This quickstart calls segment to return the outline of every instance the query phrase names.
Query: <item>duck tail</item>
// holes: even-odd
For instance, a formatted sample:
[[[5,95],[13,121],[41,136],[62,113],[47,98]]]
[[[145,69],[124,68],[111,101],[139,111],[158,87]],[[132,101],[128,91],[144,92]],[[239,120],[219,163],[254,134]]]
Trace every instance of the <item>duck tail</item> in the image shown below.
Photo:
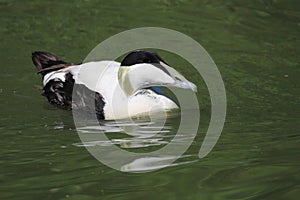
[[[38,51],[36,51],[32,53],[32,60],[35,66],[36,66],[37,72],[38,73],[42,74],[43,76],[48,73],[52,71],[55,71],[64,68],[68,66],[73,65],[72,63],[68,63],[62,60],[56,56],[50,53],[46,52]]]

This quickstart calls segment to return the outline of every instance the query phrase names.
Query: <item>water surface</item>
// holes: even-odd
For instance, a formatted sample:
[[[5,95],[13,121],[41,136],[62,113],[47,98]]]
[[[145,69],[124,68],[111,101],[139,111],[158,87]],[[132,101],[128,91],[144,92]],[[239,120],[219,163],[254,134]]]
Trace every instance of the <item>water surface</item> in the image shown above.
[[[299,149],[300,144],[299,129],[299,89],[300,3],[294,0],[214,1],[183,1],[152,0],[147,2],[133,1],[122,2],[116,1],[76,0],[71,2],[67,1],[17,1],[0,0],[1,41],[0,94],[1,173],[0,199],[207,199],[296,199],[300,196]],[[210,103],[207,89],[202,79],[191,70],[182,66],[185,62],[176,56],[162,52],[164,58],[198,86],[198,95],[201,111],[201,121],[197,137],[188,150],[174,165],[157,171],[145,173],[128,173],[116,171],[102,164],[88,153],[74,128],[71,112],[57,109],[48,104],[36,85],[41,85],[41,78],[36,73],[30,57],[32,51],[43,50],[55,53],[67,61],[81,62],[92,48],[108,37],[128,29],[146,26],[164,27],[179,31],[192,37],[206,48],[215,61],[223,77],[227,93],[228,109],[225,126],[221,137],[212,152],[203,159],[198,159],[197,155],[209,122],[210,112]],[[111,138],[111,143],[105,145],[117,145],[126,150],[136,152],[147,152],[161,148],[173,138],[179,119],[174,117],[168,120],[162,132],[153,138],[141,139],[138,130],[133,137],[117,131],[106,131],[106,135]],[[133,162],[123,169],[147,170],[149,165],[156,166],[162,162],[156,160],[147,159]]]

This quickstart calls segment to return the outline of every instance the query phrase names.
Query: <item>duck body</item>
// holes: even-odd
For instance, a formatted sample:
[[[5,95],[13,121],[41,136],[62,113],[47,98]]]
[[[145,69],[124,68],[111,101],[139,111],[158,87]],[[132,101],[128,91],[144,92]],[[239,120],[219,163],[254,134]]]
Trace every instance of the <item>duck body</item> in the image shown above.
[[[173,86],[177,87],[195,89],[195,85],[188,81],[180,74],[172,68],[155,53],[147,51],[135,51],[128,54],[121,63],[114,61],[101,61],[78,64],[68,63],[49,53],[45,52],[33,52],[32,59],[39,73],[43,75],[43,95],[47,97],[48,101],[52,104],[64,109],[78,109],[95,112],[98,118],[108,120],[125,118],[146,115],[152,112],[167,111],[179,108],[178,104],[171,98],[164,93],[160,86]]]
[[[177,104],[169,97],[162,93],[156,93],[155,90],[150,87],[149,89],[138,89],[133,95],[129,96],[126,95],[120,86],[118,80],[118,73],[120,66],[120,62],[110,61],[101,61],[97,62],[90,62],[65,68],[46,74],[43,79],[44,88],[57,88],[57,84],[62,85],[61,90],[64,90],[63,94],[60,90],[52,90],[53,94],[43,92],[49,100],[49,96],[56,98],[50,98],[50,103],[52,102],[59,105],[65,105],[67,109],[71,109],[71,102],[64,103],[63,99],[72,99],[73,90],[82,90],[82,85],[87,90],[94,92],[102,97],[99,101],[104,101],[97,105],[104,106],[101,108],[96,108],[104,111],[98,117],[98,118],[107,120],[137,116],[152,112],[166,111],[179,108]]]

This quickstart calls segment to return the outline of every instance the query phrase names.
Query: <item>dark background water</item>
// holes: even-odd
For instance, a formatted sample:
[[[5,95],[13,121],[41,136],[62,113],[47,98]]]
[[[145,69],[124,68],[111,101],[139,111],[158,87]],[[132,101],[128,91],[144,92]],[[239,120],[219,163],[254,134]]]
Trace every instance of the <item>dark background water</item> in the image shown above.
[[[1,174],[0,199],[173,199],[296,199],[300,196],[299,149],[300,145],[299,124],[299,90],[300,2],[295,0],[214,1],[154,0],[144,2],[140,1],[102,1],[90,0],[60,1],[36,0],[28,1],[0,0],[0,36],[1,40],[0,93]],[[116,171],[102,164],[91,156],[86,149],[77,144],[81,142],[74,128],[71,113],[57,109],[48,104],[35,86],[42,83],[31,62],[31,51],[43,50],[55,53],[67,61],[81,62],[91,49],[108,37],[128,29],[147,26],[163,27],[176,30],[188,35],[203,45],[213,58],[221,72],[227,92],[228,110],[225,126],[221,137],[212,152],[203,159],[196,159],[202,137],[205,134],[210,113],[209,98],[202,80],[190,77],[201,88],[198,94],[201,104],[201,116],[204,120],[200,124],[199,136],[185,155],[191,155],[193,161],[152,172],[135,174]],[[171,56],[166,60],[176,63],[176,58]],[[183,74],[189,77],[189,71],[182,71]],[[146,146],[139,151],[149,151]]]

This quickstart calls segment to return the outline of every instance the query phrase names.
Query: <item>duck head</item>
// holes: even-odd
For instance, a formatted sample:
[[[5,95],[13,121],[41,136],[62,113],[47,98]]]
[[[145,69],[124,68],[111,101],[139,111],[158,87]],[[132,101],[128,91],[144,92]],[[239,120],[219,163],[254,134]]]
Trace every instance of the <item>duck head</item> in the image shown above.
[[[129,96],[139,89],[146,88],[153,86],[172,86],[187,89],[191,89],[196,92],[197,88],[194,84],[189,81],[182,75],[173,68],[168,65],[158,54],[154,52],[141,50],[137,50],[130,53],[124,58],[121,64],[118,74],[118,80],[121,87],[124,90],[125,94]]]

